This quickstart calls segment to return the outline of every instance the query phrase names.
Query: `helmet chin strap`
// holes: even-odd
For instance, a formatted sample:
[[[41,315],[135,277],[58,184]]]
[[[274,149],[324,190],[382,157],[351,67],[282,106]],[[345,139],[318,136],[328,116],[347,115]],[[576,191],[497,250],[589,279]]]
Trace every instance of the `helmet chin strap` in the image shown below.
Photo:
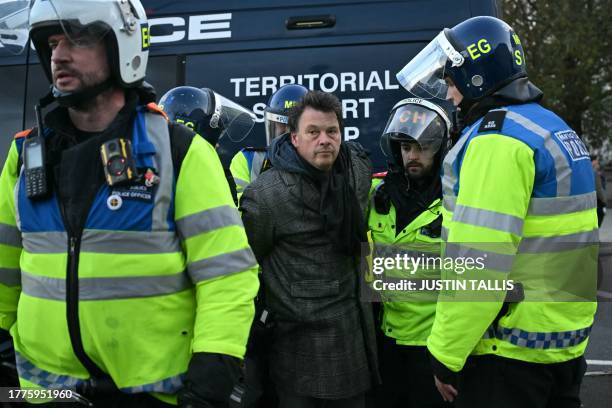
[[[54,86],[52,88],[52,94],[53,96],[60,106],[68,108],[77,108],[86,104],[100,94],[113,86],[114,82],[110,77],[105,81],[93,86],[74,92],[65,92],[61,91]]]

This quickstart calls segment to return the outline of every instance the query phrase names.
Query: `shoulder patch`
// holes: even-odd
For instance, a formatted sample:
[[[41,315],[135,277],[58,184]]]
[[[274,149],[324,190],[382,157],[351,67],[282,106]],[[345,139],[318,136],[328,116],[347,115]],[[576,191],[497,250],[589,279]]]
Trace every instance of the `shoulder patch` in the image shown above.
[[[372,176],[372,178],[377,179],[384,179],[387,174],[387,171],[382,172],[374,173]]]
[[[576,133],[573,130],[569,129],[567,130],[559,131],[554,133],[554,137],[559,141],[561,145],[567,152],[573,161],[583,160],[586,159],[590,159],[590,154],[584,143]]]
[[[496,111],[491,111],[487,113],[484,117],[478,130],[478,132],[500,131],[502,129],[505,118],[507,111],[503,110],[494,110]]]

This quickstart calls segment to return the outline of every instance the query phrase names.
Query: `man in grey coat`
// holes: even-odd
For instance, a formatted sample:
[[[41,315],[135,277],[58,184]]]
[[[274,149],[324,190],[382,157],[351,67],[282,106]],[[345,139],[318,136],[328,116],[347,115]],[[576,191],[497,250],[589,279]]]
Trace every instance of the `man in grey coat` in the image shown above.
[[[371,176],[371,163],[361,145],[342,141],[342,115],[340,101],[333,95],[311,90],[289,114],[289,132],[273,141],[270,152],[271,168],[245,189],[240,205],[249,241],[262,269],[265,304],[275,322],[271,337],[269,360],[271,376],[278,392],[281,408],[358,408],[364,406],[364,394],[378,379],[374,327],[370,305],[359,302],[361,244],[367,241],[364,215],[366,210]]]

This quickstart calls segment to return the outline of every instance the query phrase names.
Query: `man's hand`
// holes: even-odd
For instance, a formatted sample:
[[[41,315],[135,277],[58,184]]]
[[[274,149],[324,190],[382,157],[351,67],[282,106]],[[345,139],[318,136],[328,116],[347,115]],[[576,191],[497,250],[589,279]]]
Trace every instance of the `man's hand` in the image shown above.
[[[435,385],[442,397],[445,402],[453,402],[458,394],[458,392],[452,385],[443,383],[434,375]]]

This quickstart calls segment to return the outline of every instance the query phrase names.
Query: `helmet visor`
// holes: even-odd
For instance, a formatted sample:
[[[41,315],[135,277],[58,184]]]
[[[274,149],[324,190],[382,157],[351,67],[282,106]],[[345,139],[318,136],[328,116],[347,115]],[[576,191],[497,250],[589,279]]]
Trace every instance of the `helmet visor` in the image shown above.
[[[443,30],[420,52],[405,66],[396,75],[398,82],[408,91],[414,95],[421,98],[426,99],[438,98],[442,99],[446,98],[448,88],[444,80],[447,61],[451,61],[453,66],[459,66],[463,64],[464,60],[462,55],[456,51],[447,38]]]
[[[398,107],[393,111],[383,133],[385,139],[402,143],[416,143],[423,154],[433,157],[439,150],[446,134],[446,125],[444,121],[437,113],[422,106],[414,104],[406,104]]]
[[[0,4],[0,55],[18,55],[22,53],[27,45],[29,25],[28,23],[30,6],[30,0],[22,1],[4,2]]]
[[[42,6],[36,6],[30,16],[30,20],[32,27],[40,21],[41,26],[45,26],[45,20],[52,24],[59,24],[63,33],[73,46],[78,47],[90,47],[102,40],[111,29],[111,24],[119,18],[121,6],[119,2],[111,0],[85,0],[73,1],[51,0],[44,2],[39,1],[41,4],[48,3],[48,8]],[[35,9],[37,13],[42,12],[48,13],[46,18],[42,19],[34,14]],[[133,24],[137,22],[132,16]],[[129,2],[125,2],[129,6]]]
[[[274,113],[270,112],[266,112],[265,115],[266,139],[268,147],[270,145],[273,139],[287,132],[288,132],[288,118],[287,116]]]
[[[233,143],[239,143],[247,137],[253,128],[256,120],[255,114],[251,111],[236,103],[213,91],[215,102],[214,112],[210,122],[211,128],[218,128],[222,130],[220,138],[225,137],[229,138]]]

